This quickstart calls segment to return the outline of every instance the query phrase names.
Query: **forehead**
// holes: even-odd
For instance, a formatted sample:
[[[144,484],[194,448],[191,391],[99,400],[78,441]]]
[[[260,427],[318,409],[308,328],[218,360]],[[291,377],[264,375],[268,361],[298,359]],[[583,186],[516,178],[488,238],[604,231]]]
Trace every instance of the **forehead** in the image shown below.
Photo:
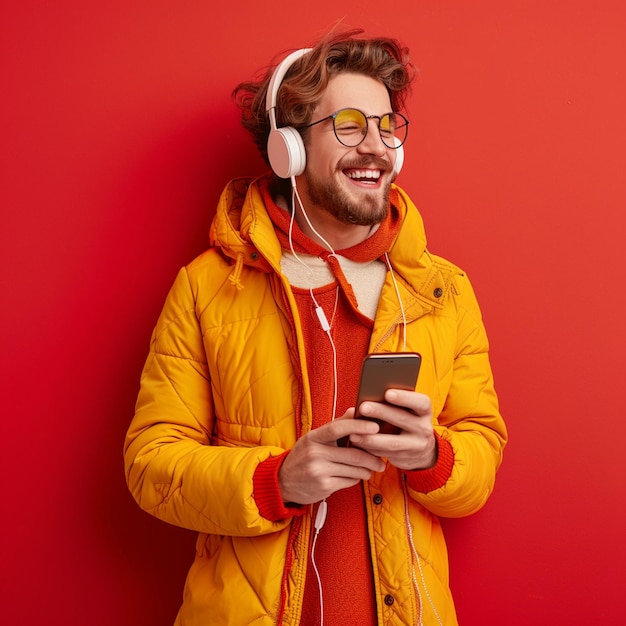
[[[332,76],[316,108],[318,114],[324,116],[329,115],[343,108],[358,108],[368,115],[385,113],[391,111],[391,103],[385,84],[369,76],[353,73],[342,73]]]

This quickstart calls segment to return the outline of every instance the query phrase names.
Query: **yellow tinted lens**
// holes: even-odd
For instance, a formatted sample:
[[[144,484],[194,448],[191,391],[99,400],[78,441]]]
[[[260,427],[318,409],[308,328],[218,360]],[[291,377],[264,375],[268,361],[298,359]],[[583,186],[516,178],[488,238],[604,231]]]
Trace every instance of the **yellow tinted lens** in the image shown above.
[[[390,113],[385,115],[381,118],[379,126],[381,139],[385,145],[392,148],[396,148],[406,140],[408,128],[408,122],[402,115],[394,113]]]
[[[367,122],[364,116],[360,111],[352,109],[344,109],[337,113],[334,119],[335,127],[337,131],[359,130],[364,128]]]
[[[381,133],[386,134],[384,135],[390,137],[394,135],[396,124],[396,116],[393,114],[386,114],[381,118],[379,126]]]
[[[362,141],[367,131],[367,121],[363,113],[354,109],[345,109],[338,112],[334,117],[334,130],[337,138],[344,146],[353,147],[359,145]]]

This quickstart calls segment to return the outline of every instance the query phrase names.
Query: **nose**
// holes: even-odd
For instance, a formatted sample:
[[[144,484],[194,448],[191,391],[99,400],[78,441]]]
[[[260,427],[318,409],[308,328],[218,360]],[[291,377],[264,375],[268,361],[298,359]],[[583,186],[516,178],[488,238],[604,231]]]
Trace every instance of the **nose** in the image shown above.
[[[358,152],[362,154],[372,154],[380,157],[385,155],[388,149],[382,141],[380,134],[378,125],[379,121],[378,118],[368,118],[367,121],[368,125],[367,129],[367,133],[363,141],[357,147]]]

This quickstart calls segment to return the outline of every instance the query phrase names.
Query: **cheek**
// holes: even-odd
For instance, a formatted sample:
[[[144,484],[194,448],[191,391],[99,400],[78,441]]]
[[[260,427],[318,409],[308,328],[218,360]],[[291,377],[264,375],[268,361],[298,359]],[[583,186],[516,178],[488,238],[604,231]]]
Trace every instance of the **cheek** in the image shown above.
[[[327,140],[329,141],[320,141],[316,142],[312,145],[307,146],[307,169],[317,178],[335,175],[339,170],[343,169],[341,164],[346,160],[347,154],[347,149],[342,149],[334,137]]]

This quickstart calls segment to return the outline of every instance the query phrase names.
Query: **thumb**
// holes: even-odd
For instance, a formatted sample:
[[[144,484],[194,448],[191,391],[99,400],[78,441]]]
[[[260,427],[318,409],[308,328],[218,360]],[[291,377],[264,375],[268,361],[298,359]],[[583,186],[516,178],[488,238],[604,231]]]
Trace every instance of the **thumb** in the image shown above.
[[[353,407],[349,407],[344,414],[336,418],[336,420],[346,419],[350,419],[354,418],[355,412],[355,408]]]

